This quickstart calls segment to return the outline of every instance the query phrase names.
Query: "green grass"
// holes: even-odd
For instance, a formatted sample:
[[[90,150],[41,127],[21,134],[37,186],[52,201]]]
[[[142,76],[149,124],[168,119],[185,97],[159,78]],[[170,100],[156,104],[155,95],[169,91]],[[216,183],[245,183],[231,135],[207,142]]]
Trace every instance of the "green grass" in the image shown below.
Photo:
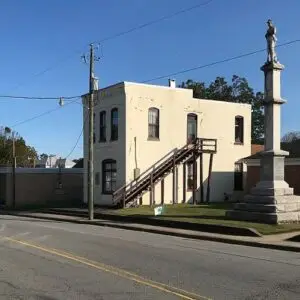
[[[231,208],[231,204],[225,203],[213,203],[215,204],[191,205],[187,204],[169,205],[165,205],[163,215],[155,217],[155,218],[175,221],[196,223],[203,224],[213,224],[247,228],[252,228],[265,235],[288,232],[300,230],[300,223],[274,225],[250,222],[229,220],[225,215],[226,210]],[[141,206],[136,208],[119,209],[116,213],[123,216],[143,216],[146,218],[154,217],[154,207],[146,206]]]

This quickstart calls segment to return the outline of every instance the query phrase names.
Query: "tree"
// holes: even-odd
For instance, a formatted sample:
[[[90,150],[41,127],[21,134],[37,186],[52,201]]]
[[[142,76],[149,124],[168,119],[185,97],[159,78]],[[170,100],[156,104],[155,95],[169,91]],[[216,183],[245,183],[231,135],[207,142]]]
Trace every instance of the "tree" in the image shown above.
[[[281,142],[286,143],[291,143],[295,141],[300,139],[300,132],[298,131],[292,131],[287,133],[282,137]]]
[[[252,122],[251,135],[252,143],[262,143],[264,134],[264,115],[262,107],[263,93],[261,92],[256,92],[249,86],[248,81],[244,78],[234,75],[231,80],[231,84],[227,83],[224,77],[217,77],[213,82],[206,86],[204,82],[196,82],[190,79],[183,83],[178,87],[192,89],[194,98],[204,99],[208,99],[231,102],[251,104],[252,108]]]
[[[40,159],[45,160],[43,159],[47,160],[49,156],[49,155],[45,153],[41,153],[43,154],[40,154]]]
[[[12,130],[8,127],[0,127],[0,165],[11,165],[13,161],[13,138],[15,141],[15,148],[17,160],[17,166],[22,167],[28,167],[33,166],[33,161],[37,158],[37,154],[36,150],[32,147],[27,145],[24,139],[16,132]]]

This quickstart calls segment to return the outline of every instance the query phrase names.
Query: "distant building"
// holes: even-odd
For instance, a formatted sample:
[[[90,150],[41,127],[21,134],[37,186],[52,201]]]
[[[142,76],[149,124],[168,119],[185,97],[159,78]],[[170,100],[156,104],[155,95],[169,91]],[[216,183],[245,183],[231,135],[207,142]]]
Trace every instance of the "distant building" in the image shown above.
[[[35,161],[35,167],[38,168],[60,168],[58,167],[65,168],[72,168],[75,164],[72,160],[64,159],[61,158],[55,155],[52,155],[47,158],[41,159]]]
[[[245,183],[244,176],[245,168],[242,159],[251,155],[251,106],[247,104],[193,98],[193,90],[177,88],[175,82],[170,80],[169,87],[127,82],[122,82],[95,92],[94,171],[95,185],[94,190],[95,204],[102,205],[115,205],[121,202],[129,205],[136,203],[144,204],[173,203],[190,202],[195,189],[197,203],[208,198],[212,201],[224,201],[224,195],[230,195],[230,199],[241,196],[243,192]],[[88,121],[86,121],[84,129],[84,201],[87,202],[87,168],[88,146]],[[211,177],[208,177],[209,169],[210,153],[214,153],[214,146],[201,146],[202,142],[206,144],[217,142],[217,148],[213,158]],[[87,101],[89,96],[85,95],[83,99],[84,109],[83,116],[84,120],[88,119]],[[201,154],[200,148],[204,148],[203,159],[201,164]],[[201,141],[196,138],[214,139]],[[193,150],[197,143],[197,152]],[[195,168],[193,158],[195,152]],[[203,164],[202,172],[199,170]],[[122,187],[121,191],[115,192]]]

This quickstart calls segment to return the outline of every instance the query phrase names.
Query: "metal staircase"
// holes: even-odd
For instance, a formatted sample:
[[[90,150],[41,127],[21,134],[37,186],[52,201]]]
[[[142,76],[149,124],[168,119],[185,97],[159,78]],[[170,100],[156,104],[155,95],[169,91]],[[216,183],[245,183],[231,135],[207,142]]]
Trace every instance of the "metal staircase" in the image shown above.
[[[187,144],[180,149],[176,148],[171,151],[151,166],[137,178],[126,184],[113,193],[113,204],[117,207],[126,207],[137,206],[137,201],[144,194],[153,188],[155,184],[156,184],[163,179],[175,169],[175,167],[189,160],[194,154],[197,158],[202,153],[208,153],[212,154],[217,152],[217,140],[215,139],[196,138],[195,140]]]

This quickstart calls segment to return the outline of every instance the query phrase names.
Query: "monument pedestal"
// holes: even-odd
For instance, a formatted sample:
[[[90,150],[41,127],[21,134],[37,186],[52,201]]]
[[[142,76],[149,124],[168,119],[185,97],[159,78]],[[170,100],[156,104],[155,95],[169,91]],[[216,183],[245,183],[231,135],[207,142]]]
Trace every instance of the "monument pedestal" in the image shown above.
[[[256,186],[250,190],[250,194],[245,196],[242,202],[235,204],[234,209],[225,213],[227,217],[238,220],[254,221],[274,224],[288,222],[300,222],[300,196],[294,195],[294,191],[284,179],[284,162],[285,158],[289,153],[280,149],[280,108],[285,102],[280,96],[280,71],[284,69],[284,66],[276,62],[266,63],[260,70],[264,71],[265,79],[265,97],[264,101],[265,111],[265,151],[261,153],[260,164],[260,180]]]

